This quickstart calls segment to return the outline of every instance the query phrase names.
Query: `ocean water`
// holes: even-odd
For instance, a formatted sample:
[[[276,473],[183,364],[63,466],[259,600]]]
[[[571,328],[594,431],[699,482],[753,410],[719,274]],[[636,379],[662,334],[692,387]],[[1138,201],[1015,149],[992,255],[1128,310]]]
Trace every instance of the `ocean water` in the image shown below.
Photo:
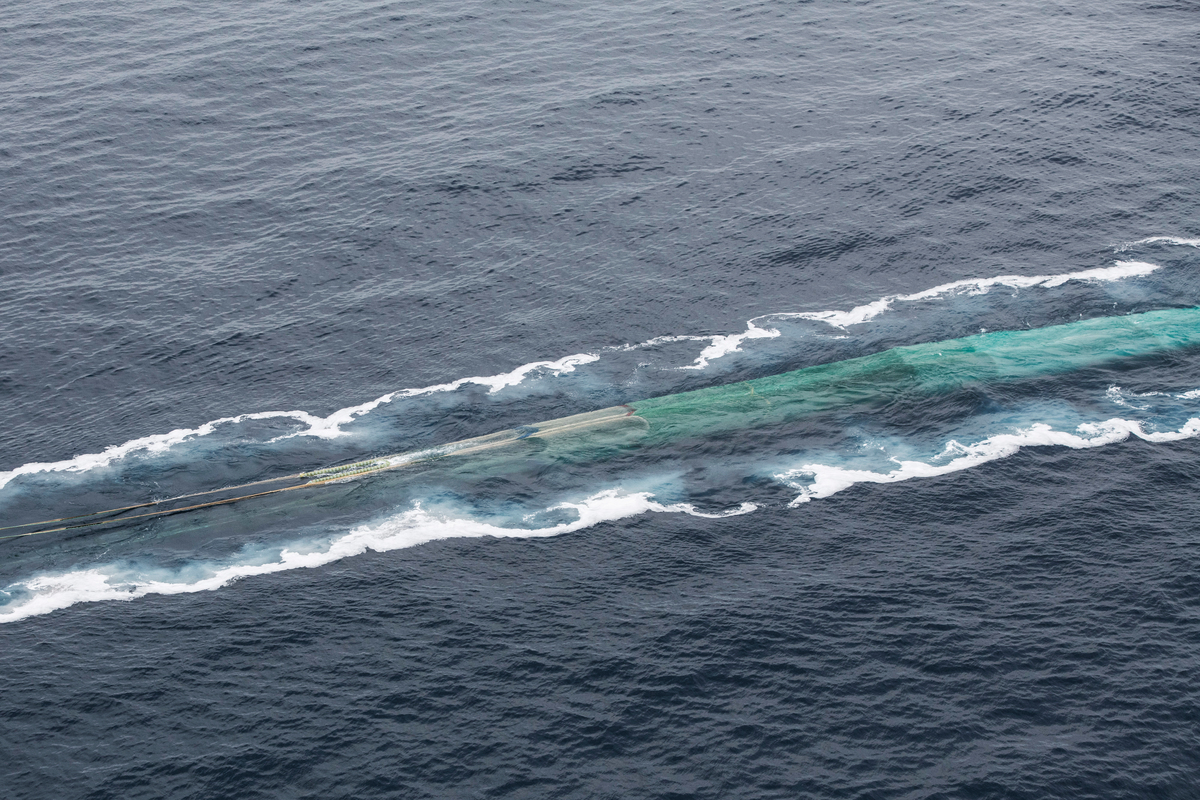
[[[248,2],[197,6],[138,1],[0,4],[0,536],[29,532],[23,525],[409,451],[605,407],[965,336],[1200,305],[1200,7],[1191,2],[801,2],[640,4]],[[0,539],[0,798],[800,798],[1200,798],[1200,352],[1186,348],[1012,381],[975,383],[931,395],[880,385],[887,402],[584,458],[512,458],[483,471],[434,464],[141,522]]]

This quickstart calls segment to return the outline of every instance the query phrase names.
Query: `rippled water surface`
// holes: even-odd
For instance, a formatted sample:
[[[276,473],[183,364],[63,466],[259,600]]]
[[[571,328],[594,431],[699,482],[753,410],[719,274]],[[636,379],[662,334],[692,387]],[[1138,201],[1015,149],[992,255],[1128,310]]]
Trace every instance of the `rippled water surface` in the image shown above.
[[[1186,345],[1135,353],[1118,347],[1063,367],[1046,348],[1021,351],[1022,375],[915,388],[905,370],[879,372],[863,402],[830,403],[803,417],[646,435],[634,429],[582,446],[534,438],[478,462],[438,461],[176,515],[23,536],[46,521],[420,450],[584,412],[932,343],[1200,306],[1197,158],[1200,153],[1200,10],[1193,2],[993,3],[808,2],[627,4],[252,2],[194,6],[133,3],[0,3],[0,536],[0,796],[17,798],[656,797],[1017,798],[1200,797],[1200,500],[1200,352]],[[811,402],[850,396],[843,380],[806,387]]]

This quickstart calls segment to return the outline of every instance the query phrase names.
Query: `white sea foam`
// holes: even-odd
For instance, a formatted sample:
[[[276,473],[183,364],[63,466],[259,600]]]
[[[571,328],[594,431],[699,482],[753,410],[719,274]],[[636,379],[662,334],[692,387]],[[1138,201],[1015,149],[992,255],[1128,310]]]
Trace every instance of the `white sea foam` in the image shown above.
[[[818,319],[840,328],[866,321],[886,311],[896,302],[911,302],[931,299],[950,294],[982,295],[997,287],[1020,289],[1025,288],[1054,288],[1072,281],[1087,281],[1106,282],[1147,275],[1159,269],[1158,265],[1146,262],[1130,261],[1118,261],[1113,266],[1045,276],[999,276],[983,279],[971,279],[952,282],[912,294],[890,296],[846,312],[817,312],[812,315],[804,314],[805,318]]]
[[[966,446],[952,439],[931,463],[914,460],[891,459],[898,467],[888,472],[879,472],[813,463],[776,475],[777,479],[799,490],[800,494],[791,502],[792,506],[827,497],[859,483],[893,483],[948,474],[1014,455],[1024,447],[1037,446],[1058,446],[1079,449],[1093,448],[1126,440],[1131,436],[1158,443],[1182,440],[1200,435],[1200,418],[1191,418],[1178,430],[1162,432],[1147,431],[1141,422],[1115,418],[1102,422],[1080,424],[1074,432],[1058,430],[1047,424],[1039,423],[1011,433],[998,434]]]
[[[130,564],[112,564],[60,573],[39,575],[7,586],[0,594],[15,598],[0,608],[0,623],[12,622],[87,602],[131,600],[153,594],[172,595],[216,590],[238,579],[302,568],[315,568],[370,551],[383,552],[407,548],[439,539],[489,537],[526,538],[555,536],[646,513],[682,513],[700,517],[717,518],[752,513],[757,507],[749,502],[720,513],[702,513],[689,504],[664,504],[654,501],[651,492],[626,493],[612,489],[591,496],[579,503],[561,503],[547,511],[574,510],[576,520],[542,528],[511,528],[471,519],[440,516],[418,507],[378,523],[360,526],[322,545],[294,545],[266,555],[258,551],[247,552],[243,559],[224,563],[195,564],[178,570],[140,568]]]
[[[850,326],[864,323],[890,310],[898,303],[917,302],[954,294],[982,295],[997,287],[1014,288],[1054,288],[1072,281],[1103,282],[1147,275],[1159,269],[1157,264],[1135,261],[1118,261],[1113,266],[1053,275],[1029,276],[1009,275],[956,281],[911,294],[886,296],[849,310],[826,310],[810,312],[775,312],[750,319],[744,332],[734,334],[705,336],[691,335],[660,336],[637,344],[624,345],[616,349],[627,351],[683,341],[708,341],[709,345],[691,363],[678,369],[703,370],[714,360],[739,351],[743,342],[750,339],[773,338],[781,335],[780,330],[761,325],[772,320],[799,319],[821,322],[842,330]]]
[[[1164,243],[1183,246],[1200,247],[1200,239],[1175,237],[1171,236],[1155,236],[1132,242],[1124,243],[1116,248],[1118,253],[1139,245],[1158,243]]]
[[[739,350],[742,342],[748,339],[779,337],[781,333],[774,329],[764,329],[757,326],[754,319],[747,322],[747,330],[741,333],[725,335],[673,335],[656,337],[642,342],[612,347],[611,349],[624,352],[634,350],[645,349],[676,342],[706,341],[710,344],[703,349],[693,364],[677,367],[682,370],[699,370],[707,366],[709,361]],[[766,319],[772,315],[755,319]]]
[[[468,385],[486,386],[491,394],[521,383],[532,373],[548,373],[556,375],[573,372],[577,366],[597,361],[600,356],[593,354],[573,354],[554,361],[540,361],[528,363],[509,372],[491,376],[473,376],[446,383],[420,388],[398,390],[362,404],[341,409],[324,418],[308,417],[309,425],[308,429],[280,437],[275,440],[301,435],[331,438],[345,435],[342,426],[386,403],[397,399],[443,392],[451,392]]]
[[[1106,398],[1111,402],[1117,405],[1138,410],[1147,410],[1151,406],[1147,403],[1139,403],[1138,400],[1148,400],[1152,398],[1165,398],[1188,401],[1200,398],[1200,388],[1179,393],[1152,391],[1139,393],[1130,391],[1117,386],[1110,386],[1106,392]]]
[[[742,343],[748,339],[773,338],[782,335],[777,329],[759,327],[756,323],[757,319],[748,320],[746,331],[738,334],[710,336],[710,344],[701,352],[692,365],[681,367],[683,369],[701,370],[708,366],[710,361],[740,350]]]
[[[247,414],[213,420],[195,428],[186,429],[182,428],[163,434],[152,435],[131,440],[119,445],[110,446],[100,453],[82,454],[70,459],[54,462],[36,462],[28,463],[6,472],[0,472],[0,489],[18,475],[56,471],[82,472],[106,466],[113,461],[138,452],[150,454],[164,452],[173,446],[197,437],[209,435],[222,426],[235,424],[248,420],[257,420],[279,418],[292,418],[299,422],[311,425],[315,418],[303,411],[267,412]]]
[[[218,419],[199,426],[139,438],[92,453],[56,462],[31,462],[0,474],[0,490],[19,475],[54,471],[83,472],[105,466],[134,453],[149,454],[162,452],[175,445],[213,433],[220,427],[248,420],[294,419],[300,428],[272,439],[268,443],[299,436],[330,439],[346,435],[343,426],[387,403],[397,399],[457,390],[468,385],[486,386],[491,394],[520,384],[533,374],[562,374],[572,372],[579,366],[597,361],[601,357],[595,354],[572,354],[553,361],[535,361],[498,375],[469,377],[431,386],[398,390],[364,403],[340,409],[323,418],[300,410],[253,413]],[[804,319],[822,322],[839,329],[868,321],[891,309],[894,304],[927,300],[958,293],[983,294],[998,286],[1011,288],[1056,287],[1071,281],[1112,281],[1149,274],[1160,267],[1146,262],[1122,261],[1109,267],[1045,276],[1004,276],[956,281],[912,294],[887,296],[847,311],[779,312],[750,319],[744,332],[724,335],[678,335],[658,337],[641,343],[614,348],[626,351],[682,341],[709,342],[691,364],[680,369],[700,370],[708,366],[711,361],[740,350],[745,340],[780,337],[780,330],[758,324],[773,319]]]
[[[301,411],[259,412],[217,419],[194,428],[181,428],[168,433],[146,436],[108,447],[103,452],[78,455],[70,459],[54,462],[31,462],[0,474],[0,489],[20,475],[55,471],[82,472],[106,466],[114,461],[135,453],[146,454],[161,453],[178,444],[213,433],[222,426],[237,424],[247,420],[292,419],[303,426],[299,430],[277,437],[269,442],[297,436],[310,436],[327,439],[347,435],[342,426],[386,403],[399,398],[453,391],[467,385],[487,386],[490,394],[522,382],[532,373],[562,374],[572,372],[577,366],[598,360],[599,356],[591,354],[575,354],[553,361],[539,361],[523,365],[509,372],[491,376],[473,376],[442,384],[396,391],[362,404],[341,409],[324,418]]]

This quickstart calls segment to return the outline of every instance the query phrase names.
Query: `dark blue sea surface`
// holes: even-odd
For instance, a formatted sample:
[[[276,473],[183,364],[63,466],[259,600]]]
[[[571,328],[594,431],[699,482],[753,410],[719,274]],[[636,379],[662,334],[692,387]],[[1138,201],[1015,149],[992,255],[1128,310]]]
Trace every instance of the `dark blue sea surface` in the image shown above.
[[[1200,304],[1200,6],[1193,2],[1035,2],[487,3],[32,3],[0,3],[0,533],[12,537],[25,525],[424,448],[620,404],[941,340]],[[0,540],[0,798],[1200,798],[1200,352],[1184,349],[924,395],[881,384],[887,403],[550,465],[517,459],[488,473],[429,465],[178,515]]]

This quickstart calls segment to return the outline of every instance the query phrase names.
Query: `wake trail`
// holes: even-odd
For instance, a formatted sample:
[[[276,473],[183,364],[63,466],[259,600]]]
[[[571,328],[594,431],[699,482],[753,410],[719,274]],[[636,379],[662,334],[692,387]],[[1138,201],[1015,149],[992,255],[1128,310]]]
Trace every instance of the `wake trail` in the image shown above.
[[[813,312],[775,312],[748,320],[746,331],[738,334],[686,338],[710,341],[710,345],[702,351],[692,364],[679,369],[699,370],[707,367],[711,361],[739,350],[745,340],[771,338],[782,335],[778,330],[762,327],[758,324],[769,320],[800,319],[821,322],[841,330],[867,322],[892,309],[896,304],[925,301],[957,294],[981,295],[997,287],[1014,288],[1054,288],[1072,281],[1113,281],[1148,275],[1161,268],[1151,262],[1121,261],[1110,267],[1045,276],[1019,276],[1009,275],[978,279],[968,279],[943,284],[917,293],[887,296],[849,310],[828,310]],[[680,341],[684,337],[659,337],[629,348],[644,347],[670,341]]]
[[[377,522],[360,525],[325,542],[297,541],[268,552],[261,547],[245,549],[239,556],[222,562],[198,562],[179,568],[154,568],[124,561],[57,573],[39,574],[6,586],[0,593],[8,601],[0,606],[0,623],[15,622],[88,602],[127,601],[150,595],[176,595],[217,590],[241,579],[299,569],[317,568],[371,551],[389,552],[449,538],[544,538],[566,534],[649,513],[677,513],[714,520],[752,513],[760,507],[749,500],[719,512],[704,512],[687,503],[660,503],[651,492],[625,492],[618,488],[598,492],[577,503],[565,502],[548,507],[545,511],[574,511],[575,520],[538,528],[512,527],[466,516],[431,513],[416,503],[413,508]],[[1012,456],[1029,447],[1097,448],[1136,437],[1152,443],[1173,442],[1200,436],[1200,417],[1192,417],[1177,430],[1151,431],[1145,421],[1117,418],[1080,424],[1073,430],[1061,430],[1048,423],[1034,422],[1010,432],[998,433],[966,445],[952,438],[931,461],[892,459],[897,467],[885,473],[833,464],[809,463],[773,476],[800,493],[789,505],[793,508],[831,496],[860,483],[889,484],[952,474]],[[1199,390],[1171,396],[1192,399],[1200,396]]]
[[[776,479],[798,490],[800,494],[790,503],[792,507],[831,496],[860,483],[891,484],[922,478],[937,477],[969,469],[1015,455],[1027,447],[1065,447],[1073,449],[1089,449],[1125,441],[1132,436],[1153,443],[1175,442],[1200,436],[1200,418],[1193,417],[1176,431],[1147,431],[1144,422],[1119,418],[1079,425],[1074,431],[1059,430],[1046,423],[1035,423],[1013,432],[997,434],[966,446],[953,439],[946,444],[943,451],[931,461],[892,459],[897,468],[887,472],[851,468],[832,464],[810,463],[775,475]]]
[[[452,392],[469,385],[486,386],[490,395],[521,384],[532,377],[561,376],[602,358],[595,353],[577,353],[554,360],[540,360],[525,364],[505,373],[489,376],[473,376],[424,387],[400,389],[360,404],[346,407],[322,417],[301,410],[257,412],[219,418],[193,428],[180,428],[167,433],[144,436],[105,448],[102,452],[80,454],[68,459],[49,462],[30,462],[0,473],[0,491],[19,476],[55,472],[82,473],[101,468],[132,455],[152,455],[164,453],[174,447],[215,433],[222,428],[247,421],[281,419],[294,421],[300,429],[271,438],[266,445],[297,437],[312,437],[329,440],[348,435],[343,427],[398,399]],[[926,301],[958,294],[981,295],[995,288],[1055,288],[1070,282],[1107,282],[1148,275],[1161,268],[1149,262],[1119,261],[1109,267],[1034,277],[1008,275],[955,281],[911,294],[886,296],[848,310],[828,310],[808,312],[776,312],[750,319],[744,332],[725,335],[704,335],[686,334],[658,337],[636,344],[629,344],[607,349],[621,351],[652,348],[667,343],[691,341],[708,343],[691,364],[678,368],[684,370],[703,370],[713,361],[739,351],[747,340],[780,337],[781,331],[764,325],[771,320],[802,319],[823,323],[837,329],[865,323],[893,309],[898,304]]]
[[[63,609],[82,602],[125,601],[156,594],[169,595],[214,591],[240,579],[304,568],[316,568],[370,551],[385,552],[408,548],[436,540],[454,538],[540,538],[557,536],[648,513],[678,513],[705,518],[719,518],[750,513],[758,508],[751,502],[717,513],[702,512],[687,503],[661,504],[648,492],[626,493],[615,489],[597,493],[578,503],[559,503],[546,511],[573,510],[576,520],[540,528],[516,528],[465,517],[442,516],[425,511],[419,506],[378,523],[361,525],[327,543],[296,542],[270,554],[250,550],[241,561],[197,563],[178,570],[145,568],[129,563],[117,563],[53,574],[42,574],[11,584],[0,591],[0,595],[11,599],[0,607],[0,623],[13,622]]]
[[[194,428],[181,428],[168,433],[146,436],[108,447],[103,452],[78,455],[70,459],[53,462],[31,462],[6,472],[0,472],[0,490],[19,475],[49,472],[83,472],[104,467],[115,461],[135,453],[154,454],[165,452],[173,446],[215,433],[220,427],[253,420],[291,419],[306,427],[301,430],[275,437],[267,444],[299,436],[309,436],[330,440],[347,434],[341,427],[385,404],[403,397],[414,397],[442,392],[452,392],[467,385],[487,386],[491,394],[519,384],[531,374],[538,372],[558,375],[574,371],[577,366],[597,361],[600,357],[592,354],[575,354],[552,361],[538,361],[523,365],[507,373],[491,376],[475,376],[463,378],[447,383],[395,391],[368,402],[338,410],[325,417],[316,416],[304,411],[278,411],[250,413],[216,419]]]

